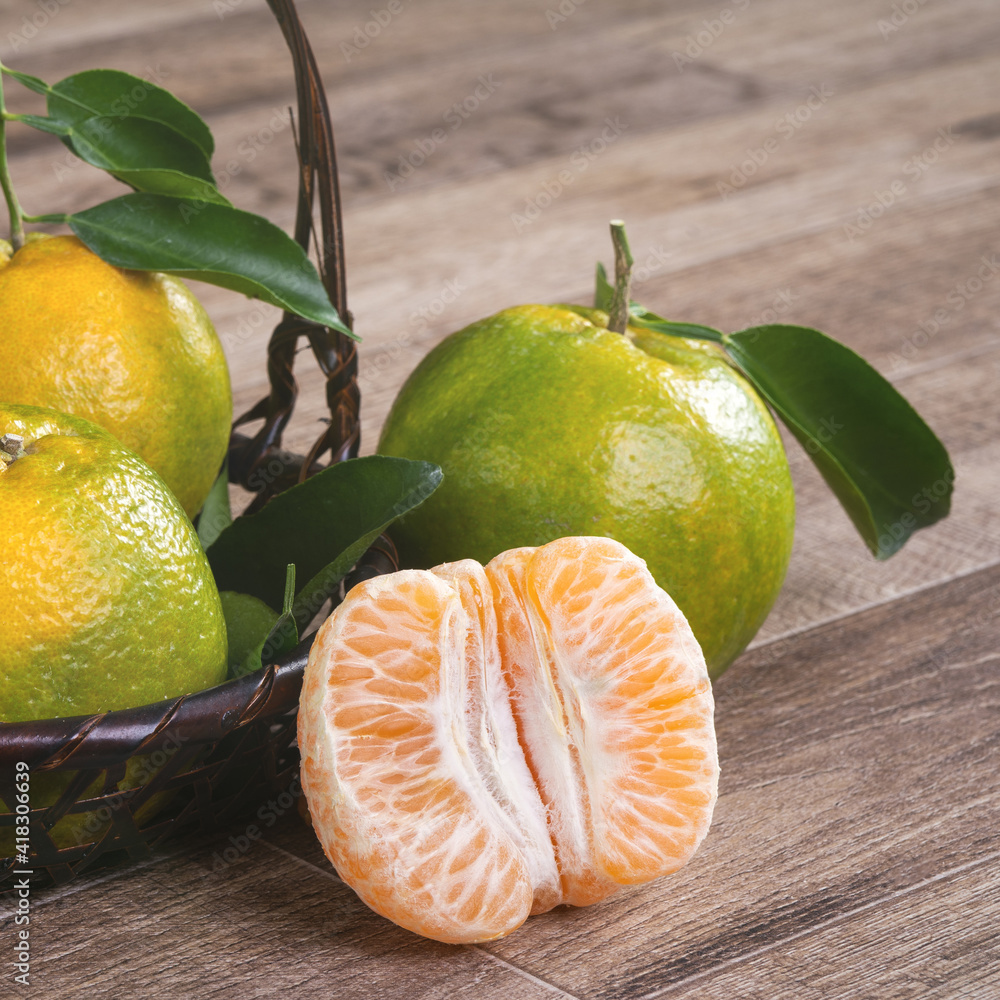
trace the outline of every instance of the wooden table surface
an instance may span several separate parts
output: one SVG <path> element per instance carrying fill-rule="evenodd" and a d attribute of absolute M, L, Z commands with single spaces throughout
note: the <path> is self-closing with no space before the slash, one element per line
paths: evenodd
<path fill-rule="evenodd" d="M 1000 838 L 997 834 L 1000 624 L 1000 7 L 995 0 L 733 0 L 703 5 L 691 0 L 466 0 L 303 0 L 300 8 L 328 86 L 342 167 L 350 302 L 362 337 L 363 451 L 372 451 L 388 404 L 416 360 L 445 333 L 518 301 L 589 301 L 595 260 L 611 261 L 607 220 L 624 217 L 639 266 L 635 296 L 657 312 L 730 330 L 776 318 L 821 328 L 863 354 L 909 398 L 946 443 L 958 472 L 952 514 L 886 563 L 874 562 L 797 444 L 788 444 L 799 509 L 794 554 L 784 590 L 755 644 L 715 686 L 722 775 L 715 824 L 698 854 L 681 873 L 583 910 L 554 910 L 497 943 L 457 948 L 423 940 L 370 913 L 338 879 L 293 809 L 250 844 L 243 826 L 173 846 L 150 861 L 34 896 L 32 989 L 15 987 L 6 950 L 0 995 L 229 998 L 294 997 L 671 998 L 995 998 L 1000 996 Z M 294 97 L 290 61 L 263 0 L 19 0 L 1 3 L 0 59 L 51 81 L 83 68 L 114 65 L 170 87 L 207 118 L 217 137 L 216 169 L 229 199 L 290 229 L 296 173 L 287 108 Z M 27 212 L 80 208 L 120 192 L 120 186 L 71 159 L 52 138 L 16 130 L 11 138 L 13 178 Z M 264 391 L 264 346 L 276 312 L 229 292 L 198 286 L 228 349 L 239 411 Z M 300 449 L 315 436 L 324 405 L 316 376 L 303 374 L 303 402 L 287 443 Z M 36 110 L 37 98 L 8 85 L 13 110 Z M 12 941 L 8 906 L 0 942 Z"/>

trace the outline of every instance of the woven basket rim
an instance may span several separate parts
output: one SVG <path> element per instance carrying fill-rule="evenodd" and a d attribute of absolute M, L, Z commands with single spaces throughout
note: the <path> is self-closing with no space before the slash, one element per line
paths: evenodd
<path fill-rule="evenodd" d="M 192 693 L 141 706 L 90 715 L 0 723 L 0 793 L 13 794 L 15 777 L 23 770 L 60 774 L 58 800 L 30 806 L 33 885 L 62 884 L 77 875 L 148 856 L 151 847 L 192 824 L 209 831 L 259 803 L 261 795 L 285 792 L 298 772 L 295 722 L 303 676 L 315 633 L 310 634 L 291 652 L 251 674 Z M 329 453 L 329 464 L 357 456 L 360 442 L 358 356 L 355 342 L 342 332 L 305 321 L 286 311 L 272 334 L 267 347 L 268 395 L 232 422 L 227 478 L 255 495 L 244 515 L 253 513 L 277 494 L 324 468 L 320 459 Z M 317 63 L 292 0 L 266 0 L 291 51 L 298 102 L 295 141 L 299 163 L 295 239 L 306 252 L 315 247 L 321 279 L 336 309 L 349 328 L 353 323 L 347 305 L 340 195 L 332 126 Z M 305 338 L 326 381 L 325 394 L 331 420 L 304 457 L 283 450 L 281 438 L 295 407 L 298 389 L 293 370 L 299 342 Z M 66 815 L 88 813 L 108 810 L 107 827 L 82 855 L 72 857 L 48 834 Z M 399 568 L 392 541 L 381 535 L 342 583 L 342 593 L 360 580 Z M 139 814 L 162 791 L 184 796 L 181 814 Z M 255 471 L 277 455 L 288 465 L 289 475 L 268 479 L 264 489 L 254 485 Z M 123 788 L 131 761 L 155 768 L 138 786 Z M 14 890 L 14 861 L 7 857 L 8 871 L 0 873 L 0 894 Z M 0 830 L 13 827 L 15 816 L 13 801 L 6 813 L 0 804 Z M 238 429 L 260 419 L 264 425 L 250 437 Z M 205 767 L 178 770 L 179 762 L 205 760 Z M 82 789 L 99 780 L 104 786 L 96 795 Z M 85 798 L 101 805 L 76 808 Z"/>
<path fill-rule="evenodd" d="M 295 709 L 301 681 L 315 633 L 306 637 L 295 650 L 252 673 L 192 693 L 134 707 L 87 715 L 0 723 L 0 767 L 14 766 L 16 762 L 26 762 L 32 771 L 107 767 L 142 751 L 168 732 L 182 732 L 184 740 L 199 743 L 215 742 L 253 720 Z"/>

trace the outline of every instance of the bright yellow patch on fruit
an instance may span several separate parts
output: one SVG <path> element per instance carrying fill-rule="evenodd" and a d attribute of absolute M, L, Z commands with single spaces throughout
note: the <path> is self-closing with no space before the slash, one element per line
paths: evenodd
<path fill-rule="evenodd" d="M 0 400 L 49 407 L 87 419 L 109 431 L 156 470 L 181 501 L 189 517 L 198 512 L 217 474 L 228 444 L 232 405 L 228 368 L 219 340 L 206 313 L 182 281 L 164 274 L 121 270 L 104 262 L 73 236 L 33 238 L 11 257 L 8 245 L 0 254 L 0 328 L 3 332 L 4 360 L 0 368 Z"/>
<path fill-rule="evenodd" d="M 0 612 L 3 622 L 3 641 L 0 645 L 0 722 L 78 715 L 136 706 L 211 687 L 225 679 L 227 666 L 225 622 L 211 570 L 189 519 L 161 479 L 140 459 L 102 429 L 81 420 L 33 407 L 0 404 L 0 524 L 4 554 L 0 564 Z"/>

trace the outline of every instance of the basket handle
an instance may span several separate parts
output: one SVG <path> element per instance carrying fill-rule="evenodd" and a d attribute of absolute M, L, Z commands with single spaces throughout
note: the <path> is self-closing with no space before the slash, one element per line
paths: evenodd
<path fill-rule="evenodd" d="M 346 335 L 286 312 L 271 336 L 268 347 L 269 394 L 234 421 L 229 450 L 230 480 L 257 494 L 247 511 L 259 510 L 272 496 L 325 467 L 319 461 L 329 451 L 331 463 L 357 456 L 360 444 L 360 392 L 357 379 L 358 361 L 356 343 Z M 341 202 L 332 125 L 325 93 L 312 50 L 292 0 L 267 0 L 278 22 L 292 55 L 298 102 L 298 130 L 296 145 L 300 166 L 295 238 L 306 251 L 315 241 L 320 275 L 335 308 L 348 326 L 353 324 L 347 305 Z M 282 436 L 294 410 L 298 389 L 293 369 L 298 341 L 305 335 L 326 381 L 326 402 L 332 418 L 305 457 L 282 450 Z M 265 423 L 252 438 L 239 432 L 239 426 L 262 418 Z M 254 476 L 257 471 L 277 459 L 283 470 L 278 475 Z M 314 202 L 318 193 L 320 234 L 314 230 Z"/>

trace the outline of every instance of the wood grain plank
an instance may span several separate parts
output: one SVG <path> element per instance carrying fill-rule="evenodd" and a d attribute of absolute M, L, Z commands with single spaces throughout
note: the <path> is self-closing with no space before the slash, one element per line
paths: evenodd
<path fill-rule="evenodd" d="M 574 994 L 605 998 L 655 995 L 675 982 L 690 981 L 693 996 L 708 975 L 766 947 L 778 957 L 801 932 L 867 911 L 863 922 L 873 936 L 897 913 L 937 912 L 932 899 L 967 868 L 982 881 L 998 855 L 994 816 L 1000 796 L 994 777 L 1000 743 L 1000 681 L 997 639 L 1000 634 L 1000 568 L 993 568 L 756 650 L 717 682 L 717 718 L 722 774 L 716 820 L 705 844 L 688 868 L 667 880 L 626 893 L 592 909 L 556 912 L 532 920 L 514 936 L 487 947 L 529 970 L 544 969 L 548 979 Z M 883 934 L 877 950 L 886 992 L 867 993 L 867 969 L 826 951 L 838 971 L 824 997 L 894 996 L 918 969 L 934 976 L 940 966 L 934 953 L 920 954 L 906 935 Z M 977 990 L 997 971 L 956 949 L 953 982 Z M 969 908 L 960 920 L 969 941 L 977 940 L 993 926 L 986 915 Z"/>
<path fill-rule="evenodd" d="M 574 168 L 572 145 L 562 157 L 451 186 L 420 188 L 348 213 L 349 245 L 356 268 L 352 291 L 363 332 L 372 347 L 390 347 L 403 329 L 410 335 L 399 364 L 389 367 L 368 396 L 378 413 L 404 368 L 448 329 L 518 300 L 553 301 L 589 298 L 593 260 L 607 257 L 605 221 L 616 214 L 627 218 L 640 263 L 657 250 L 670 255 L 640 287 L 652 307 L 672 307 L 669 291 L 691 267 L 713 268 L 715 278 L 701 288 L 701 298 L 710 302 L 728 261 L 816 233 L 831 232 L 839 242 L 826 261 L 812 260 L 833 270 L 850 256 L 865 256 L 864 246 L 885 230 L 881 219 L 866 238 L 850 244 L 842 229 L 881 189 L 902 178 L 909 162 L 935 140 L 936 131 L 993 108 L 993 90 L 984 80 L 996 76 L 995 62 L 969 65 L 834 98 L 735 196 L 722 201 L 715 187 L 747 153 L 775 135 L 775 121 L 800 105 L 786 102 L 681 130 L 636 136 L 626 131 L 582 170 Z M 906 217 L 922 203 L 949 217 L 948 204 L 975 188 L 995 185 L 995 141 L 964 137 L 918 181 L 909 181 L 908 197 L 895 205 Z M 446 280 L 455 278 L 465 289 L 443 322 L 414 322 L 413 313 L 434 300 Z M 419 258 L 394 265 L 400 247 L 421 247 Z M 516 215 L 528 220 L 532 204 L 540 213 L 518 232 Z M 481 278 L 494 273 L 506 274 L 505 288 Z M 573 181 L 559 183 L 559 171 L 567 171 Z M 589 137 L 601 147 L 600 126 Z M 428 246 L 428 233 L 443 235 Z"/>
<path fill-rule="evenodd" d="M 453 187 L 409 191 L 350 209 L 348 219 L 352 298 L 362 333 L 363 449 L 372 451 L 383 415 L 409 367 L 446 330 L 512 301 L 513 293 L 482 277 L 499 270 L 513 288 L 530 288 L 532 299 L 584 298 L 592 258 L 602 255 L 603 231 L 579 223 L 618 206 L 596 207 L 622 176 L 646 216 L 634 241 L 640 257 L 669 247 L 670 256 L 637 287 L 652 307 L 733 328 L 792 298 L 788 318 L 821 326 L 866 354 L 896 378 L 913 368 L 904 351 L 923 364 L 995 343 L 998 283 L 987 284 L 955 311 L 948 298 L 975 278 L 981 259 L 994 260 L 998 201 L 987 190 L 963 194 L 963 184 L 992 184 L 997 136 L 967 124 L 987 120 L 999 79 L 994 59 L 955 59 L 956 49 L 940 54 L 926 48 L 924 64 L 904 59 L 903 75 L 835 95 L 732 199 L 720 200 L 711 185 L 743 151 L 773 134 L 775 117 L 787 104 L 785 89 L 757 99 L 756 108 L 644 137 L 624 136 L 585 177 L 544 215 L 540 238 L 498 230 L 516 196 L 495 215 L 500 180 L 478 176 Z M 799 495 L 800 533 L 787 587 L 761 637 L 768 638 L 987 563 L 997 558 L 991 505 L 996 463 L 973 426 L 992 405 L 991 356 L 961 366 L 947 378 L 925 375 L 955 405 L 927 414 L 935 427 L 959 419 L 946 442 L 957 452 L 973 449 L 960 474 L 971 504 L 884 567 L 871 561 L 797 446 L 789 446 Z M 244 190 L 255 208 L 288 223 L 291 192 L 281 185 L 294 169 L 288 134 L 272 127 L 282 107 L 273 101 L 216 116 L 221 148 L 231 153 L 250 140 L 256 155 L 232 181 L 232 191 Z M 263 347 L 277 311 L 215 289 L 203 294 L 230 352 L 240 411 L 263 391 Z M 25 199 L 42 207 L 71 190 L 86 203 L 117 192 L 118 186 L 83 167 L 55 181 L 62 151 L 24 156 L 14 165 L 25 181 Z M 845 240 L 842 221 L 878 186 L 906 176 L 912 195 L 854 244 Z M 300 450 L 319 432 L 323 409 L 319 377 L 304 358 L 300 412 L 287 441 Z M 916 182 L 902 172 L 940 128 L 954 127 L 958 140 Z M 507 192 L 543 182 L 562 160 L 547 161 L 503 175 Z M 801 32 L 793 19 L 784 66 L 803 68 Z M 941 308 L 947 310 L 947 336 L 920 337 Z M 526 30 L 523 9 L 498 28 L 501 39 Z M 843 15 L 852 32 L 861 30 L 857 8 Z M 677 242 L 653 241 L 658 232 L 680 232 Z M 427 233 L 446 233 L 428 254 Z M 964 32 L 976 14 L 971 7 L 962 21 Z M 639 21 L 617 22 L 630 32 Z M 924 399 L 917 384 L 906 392 Z"/>
<path fill-rule="evenodd" d="M 475 950 L 435 944 L 405 932 L 372 913 L 330 871 L 294 857 L 280 844 L 313 837 L 296 816 L 287 818 L 266 832 L 267 840 L 248 840 L 245 828 L 236 828 L 138 870 L 127 870 L 87 888 L 86 879 L 47 903 L 44 892 L 32 899 L 32 996 L 57 995 L 73 1000 L 92 996 L 241 998 L 273 996 L 287 990 L 302 998 L 398 996 L 402 982 L 418 996 L 430 998 L 509 996 L 514 1000 L 573 999 L 540 979 Z M 12 926 L 10 917 L 0 922 L 0 938 L 8 941 Z"/>
<path fill-rule="evenodd" d="M 724 968 L 646 993 L 645 997 L 684 998 L 711 1000 L 815 1000 L 862 995 L 887 1000 L 994 1000 L 1000 990 L 1000 940 L 994 930 L 1000 914 L 1000 873 L 997 866 L 998 855 L 929 877 L 924 883 L 905 889 L 890 899 L 862 905 L 855 913 L 806 930 L 793 937 L 733 960 Z M 970 910 L 976 913 L 976 922 L 958 922 L 955 915 Z"/>
<path fill-rule="evenodd" d="M 818 13 L 788 0 L 755 0 L 709 46 L 698 45 L 697 36 L 712 15 L 696 3 L 581 5 L 567 21 L 550 27 L 547 0 L 524 0 L 487 10 L 452 0 L 424 3 L 412 15 L 408 7 L 378 31 L 370 45 L 350 55 L 351 38 L 371 20 L 371 4 L 302 3 L 301 9 L 328 84 L 341 99 L 341 139 L 346 183 L 353 191 L 379 190 L 384 169 L 439 122 L 442 112 L 466 95 L 480 74 L 496 74 L 504 89 L 467 127 L 478 136 L 479 157 L 455 156 L 452 145 L 435 155 L 439 180 L 463 175 L 471 169 L 499 169 L 553 155 L 568 138 L 589 139 L 589 123 L 627 110 L 637 133 L 750 106 L 781 93 L 788 96 L 815 83 L 817 40 L 822 39 L 825 77 L 841 89 L 992 50 L 999 30 L 982 0 L 965 0 L 909 20 L 905 35 L 883 39 L 877 29 L 878 9 L 865 0 L 832 6 Z M 14 53 L 44 78 L 86 65 L 111 64 L 139 73 L 158 66 L 192 103 L 208 113 L 291 91 L 272 18 L 260 2 L 234 0 L 170 5 L 169 13 L 156 7 L 127 8 L 102 0 L 91 17 L 69 4 Z M 702 53 L 687 65 L 676 60 L 693 44 Z M 35 16 L 38 8 L 23 2 L 11 5 L 12 21 L 20 9 Z M 101 12 L 107 38 L 101 48 Z"/>
<path fill-rule="evenodd" d="M 569 249 L 539 258 L 531 234 L 483 240 L 480 231 L 500 182 L 478 177 L 454 191 L 434 188 L 348 211 L 348 230 L 377 239 L 349 242 L 353 302 L 366 343 L 361 346 L 365 451 L 372 451 L 388 403 L 416 358 L 448 328 L 512 301 L 512 294 L 481 276 L 497 269 L 508 275 L 532 266 L 532 299 L 583 298 L 578 276 L 590 273 L 586 256 L 601 256 L 599 229 L 586 233 L 578 219 L 598 216 L 586 206 L 622 173 L 646 178 L 638 192 L 649 195 L 669 145 L 677 147 L 680 163 L 665 204 L 634 243 L 641 259 L 655 248 L 652 227 L 689 233 L 638 289 L 653 308 L 734 328 L 792 297 L 787 318 L 821 326 L 861 351 L 895 378 L 914 367 L 902 354 L 909 342 L 922 365 L 995 342 L 1000 282 L 988 282 L 954 309 L 948 297 L 969 285 L 982 259 L 994 259 L 998 201 L 987 191 L 961 194 L 968 177 L 992 182 L 996 139 L 970 131 L 913 188 L 912 197 L 852 245 L 839 224 L 873 187 L 873 168 L 887 184 L 940 127 L 982 117 L 1000 80 L 995 62 L 972 61 L 861 91 L 789 144 L 784 168 L 809 179 L 789 194 L 786 174 L 756 183 L 726 202 L 696 186 L 697 177 L 774 128 L 774 106 L 674 133 L 648 144 L 626 136 L 609 173 L 565 193 L 566 217 L 547 221 L 542 248 L 563 237 Z M 799 535 L 786 587 L 760 638 L 766 639 L 1000 559 L 994 510 L 997 461 L 984 430 L 995 422 L 994 356 L 967 359 L 945 377 L 928 371 L 901 385 L 955 451 L 961 477 L 955 514 L 947 524 L 919 536 L 887 565 L 873 562 L 797 445 L 789 445 L 799 504 Z M 216 289 L 204 293 L 230 354 L 239 411 L 262 393 L 264 343 L 278 312 Z M 24 156 L 18 163 L 28 204 L 44 204 L 71 186 L 88 202 L 114 193 L 118 186 L 82 166 L 66 181 L 54 179 L 60 153 Z M 254 207 L 273 216 L 289 209 L 277 180 L 293 171 L 288 135 L 277 132 L 233 182 L 253 191 Z M 300 413 L 287 441 L 301 450 L 319 431 L 323 408 L 319 376 L 304 357 Z M 282 111 L 274 104 L 220 118 L 219 141 L 235 150 Z M 941 307 L 948 310 L 947 333 L 924 342 L 918 335 Z M 436 254 L 406 252 L 427 243 L 421 228 L 449 235 L 435 242 Z M 509 171 L 505 183 L 520 188 L 526 174 Z M 538 167 L 538 178 L 552 174 L 553 163 Z M 782 198 L 795 202 L 773 218 Z M 942 202 L 938 189 L 960 191 Z M 938 190 L 924 188 L 937 175 Z"/>

